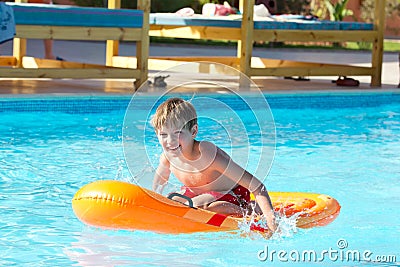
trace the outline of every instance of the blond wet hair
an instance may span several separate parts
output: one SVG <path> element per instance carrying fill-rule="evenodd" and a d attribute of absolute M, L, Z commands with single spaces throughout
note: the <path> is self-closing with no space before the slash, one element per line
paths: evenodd
<path fill-rule="evenodd" d="M 181 129 L 184 128 L 188 130 L 191 130 L 193 126 L 197 124 L 197 115 L 196 111 L 194 107 L 191 103 L 180 98 L 170 98 L 161 104 L 157 109 L 151 121 L 153 126 L 157 132 L 164 126 L 173 127 Z"/>

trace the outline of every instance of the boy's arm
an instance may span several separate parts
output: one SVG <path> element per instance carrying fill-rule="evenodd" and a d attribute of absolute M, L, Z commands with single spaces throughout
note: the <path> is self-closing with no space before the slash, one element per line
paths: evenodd
<path fill-rule="evenodd" d="M 156 193 L 162 194 L 162 192 L 165 186 L 168 182 L 170 174 L 170 164 L 169 162 L 164 155 L 163 153 L 160 157 L 160 160 L 159 165 L 156 170 L 153 181 L 153 191 L 158 192 Z"/>
<path fill-rule="evenodd" d="M 276 231 L 277 227 L 275 219 L 275 215 L 274 211 L 268 192 L 266 188 L 258 179 L 253 176 L 253 179 L 257 179 L 258 181 L 261 185 L 254 191 L 248 190 L 253 193 L 256 199 L 256 201 L 260 207 L 267 221 L 268 227 L 274 232 Z"/>
<path fill-rule="evenodd" d="M 275 220 L 275 215 L 271 201 L 267 190 L 265 186 L 261 181 L 245 170 L 231 159 L 224 151 L 220 150 L 221 153 L 218 153 L 214 162 L 217 167 L 221 173 L 247 189 L 255 195 L 256 201 L 262 210 L 263 214 L 266 218 L 269 227 L 273 232 L 277 228 Z"/>

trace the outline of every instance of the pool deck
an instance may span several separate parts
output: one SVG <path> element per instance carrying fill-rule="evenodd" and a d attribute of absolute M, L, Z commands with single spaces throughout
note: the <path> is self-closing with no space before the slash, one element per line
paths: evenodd
<path fill-rule="evenodd" d="M 133 80 L 82 80 L 60 79 L 0 79 L 0 94 L 4 96 L 9 95 L 28 95 L 33 94 L 78 95 L 82 94 L 87 95 L 107 94 L 120 95 L 133 93 Z M 382 78 L 382 88 L 373 88 L 369 87 L 370 77 L 349 76 L 360 81 L 360 87 L 341 87 L 331 82 L 338 77 L 310 77 L 310 81 L 298 81 L 289 79 L 270 77 L 254 77 L 253 80 L 261 90 L 275 93 L 286 92 L 343 91 L 359 92 L 380 91 L 400 91 L 397 87 L 399 83 L 399 70 L 398 53 L 385 53 L 384 58 Z M 367 66 L 370 61 L 370 54 L 359 51 L 304 50 L 296 49 L 282 49 L 254 48 L 254 55 L 267 58 L 286 59 L 305 61 L 323 61 L 327 63 L 346 63 Z M 56 55 L 71 61 L 83 62 L 79 55 L 85 55 L 84 61 L 88 63 L 102 63 L 105 59 L 105 44 L 98 42 L 55 41 L 54 48 Z M 209 47 L 190 45 L 156 44 L 152 44 L 150 48 L 150 56 L 210 56 L 210 50 L 214 55 L 223 56 L 235 56 L 236 51 L 234 47 Z M 29 40 L 27 53 L 32 56 L 43 57 L 43 45 L 41 40 Z M 4 55 L 11 54 L 12 43 L 8 42 L 0 46 L 0 54 Z M 120 55 L 129 55 L 129 50 L 133 50 L 130 44 L 123 43 L 120 47 Z M 149 72 L 150 78 L 157 72 Z M 225 76 L 221 79 L 230 79 Z"/>

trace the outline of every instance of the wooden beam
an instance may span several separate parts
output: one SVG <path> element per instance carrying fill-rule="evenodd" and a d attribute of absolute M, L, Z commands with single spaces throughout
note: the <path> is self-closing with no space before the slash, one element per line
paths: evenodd
<path fill-rule="evenodd" d="M 220 56 L 204 57 L 206 56 L 200 57 L 195 56 L 191 57 L 151 57 L 152 59 L 167 60 L 173 60 L 183 62 L 203 62 L 203 61 L 220 63 L 226 65 L 234 67 L 238 69 L 240 64 L 240 59 L 236 57 L 224 57 Z"/>
<path fill-rule="evenodd" d="M 347 76 L 351 75 L 368 76 L 372 75 L 374 68 L 349 65 L 333 64 L 295 61 L 274 59 L 268 59 L 256 57 L 252 57 L 250 73 L 251 76 L 332 76 Z M 183 62 L 198 62 L 205 61 L 219 63 L 235 68 L 239 71 L 240 65 L 239 66 L 240 59 L 233 57 L 151 57 L 149 60 L 149 68 L 153 70 L 161 70 L 179 65 Z M 118 62 L 118 66 L 123 67 L 131 67 L 134 62 L 135 58 L 119 57 L 114 57 L 114 65 Z"/>
<path fill-rule="evenodd" d="M 143 10 L 144 14 L 143 15 L 143 21 L 142 34 L 140 40 L 136 44 L 137 68 L 141 70 L 140 77 L 135 81 L 134 85 L 136 90 L 144 83 L 147 81 L 148 75 L 148 68 L 149 48 L 150 44 L 149 37 L 149 31 L 150 3 L 151 0 L 137 0 L 138 10 Z"/>
<path fill-rule="evenodd" d="M 119 41 L 109 40 L 107 40 L 106 43 L 106 66 L 112 66 L 112 58 L 113 56 L 117 56 L 119 53 Z"/>
<path fill-rule="evenodd" d="M 13 57 L 15 57 L 17 61 L 16 65 L 17 67 L 21 67 L 22 65 L 22 59 L 26 54 L 27 44 L 27 40 L 22 38 L 14 38 L 13 43 Z"/>
<path fill-rule="evenodd" d="M 107 40 L 106 43 L 106 65 L 108 66 L 112 66 L 112 57 L 118 55 L 119 53 L 119 42 L 114 40 Z M 109 0 L 108 3 L 108 9 L 119 9 L 121 8 L 121 4 L 120 0 Z"/>
<path fill-rule="evenodd" d="M 97 68 L 101 69 L 103 68 L 107 68 L 107 66 L 96 64 L 90 64 L 75 62 L 67 61 L 53 60 L 30 57 L 25 56 L 22 60 L 22 67 L 25 68 L 68 68 L 72 69 L 75 68 L 79 69 L 90 68 Z"/>
<path fill-rule="evenodd" d="M 149 36 L 161 37 L 182 38 L 198 39 L 221 40 L 240 40 L 241 36 L 241 28 L 210 27 L 204 26 L 179 26 L 157 25 L 150 25 Z"/>
<path fill-rule="evenodd" d="M 61 79 L 65 78 L 82 79 L 102 79 L 106 78 L 111 79 L 136 79 L 140 78 L 140 70 L 134 69 L 111 68 L 89 68 L 85 69 L 73 68 L 34 68 L 30 69 L 22 68 L 18 68 L 0 69 L 0 78 L 50 78 Z"/>
<path fill-rule="evenodd" d="M 237 56 L 240 60 L 240 71 L 244 74 L 248 76 L 250 75 L 250 67 L 252 54 L 253 44 L 254 23 L 253 18 L 255 0 L 240 0 L 243 1 L 240 5 L 242 6 L 243 10 L 241 29 L 241 37 L 239 41 L 238 40 Z"/>
<path fill-rule="evenodd" d="M 345 66 L 350 66 L 355 68 L 359 66 L 352 65 L 336 64 L 325 63 L 307 62 L 290 60 L 276 59 L 272 59 L 256 57 L 252 57 L 252 64 L 251 66 L 256 68 L 271 67 L 324 67 Z"/>
<path fill-rule="evenodd" d="M 261 41 L 272 42 L 279 41 L 283 42 L 287 41 L 306 42 L 320 42 L 324 41 L 335 42 L 340 42 L 351 41 L 358 42 L 362 41 L 369 42 L 373 42 L 377 36 L 377 31 L 366 31 L 356 30 L 352 31 L 330 30 L 266 30 L 254 29 L 254 41 Z"/>
<path fill-rule="evenodd" d="M 180 65 L 184 62 L 193 62 L 198 63 L 202 61 L 213 62 L 217 64 L 219 63 L 225 65 L 230 66 L 238 70 L 239 68 L 239 59 L 235 57 L 228 58 L 218 57 L 152 57 L 148 59 L 148 65 L 149 69 L 154 70 L 163 70 L 172 68 Z M 117 56 L 113 58 L 113 66 L 117 67 L 126 68 L 132 68 L 136 66 L 137 62 L 137 57 L 129 57 Z M 238 72 L 236 70 L 236 75 Z"/>
<path fill-rule="evenodd" d="M 375 0 L 374 17 L 374 29 L 377 31 L 377 35 L 373 42 L 372 57 L 372 66 L 375 70 L 371 78 L 371 86 L 381 86 L 382 67 L 383 61 L 383 46 L 385 26 L 385 19 L 386 15 L 385 10 L 385 6 L 386 0 Z"/>
<path fill-rule="evenodd" d="M 9 67 L 16 66 L 17 64 L 17 59 L 13 56 L 0 56 L 0 66 L 5 67 Z"/>
<path fill-rule="evenodd" d="M 149 69 L 156 70 L 161 70 L 170 69 L 174 67 L 182 65 L 183 62 L 194 62 L 189 67 L 184 69 L 189 73 L 194 73 L 193 71 L 197 66 L 197 73 L 210 73 L 227 75 L 236 76 L 239 78 L 239 65 L 238 58 L 234 57 L 224 59 L 220 57 L 219 58 L 213 57 L 209 58 L 203 57 L 205 58 L 199 57 L 201 58 L 192 57 L 178 58 L 158 57 L 154 58 L 152 56 L 149 60 Z M 206 64 L 201 64 L 205 61 L 209 62 Z"/>
<path fill-rule="evenodd" d="M 56 26 L 48 26 L 26 25 L 16 25 L 16 38 L 37 39 L 49 39 L 72 40 L 81 40 L 100 41 L 109 40 L 132 41 L 136 41 L 141 40 L 142 36 L 142 28 L 125 28 L 103 27 L 78 27 Z"/>
<path fill-rule="evenodd" d="M 255 68 L 251 68 L 251 76 L 279 76 L 283 77 L 288 76 L 348 76 L 352 75 L 361 76 L 370 76 L 374 70 L 373 68 L 369 67 L 360 67 L 345 65 L 330 66 L 325 64 L 319 64 L 317 63 L 313 66 L 303 66 L 299 65 L 298 67 L 277 67 Z"/>
<path fill-rule="evenodd" d="M 355 30 L 351 31 L 331 30 L 268 30 L 254 29 L 253 39 L 256 41 L 264 41 L 268 42 L 279 41 L 317 42 L 326 41 L 343 42 L 348 41 L 361 42 L 373 42 L 377 36 L 377 31 Z M 184 38 L 197 39 L 224 40 L 237 41 L 241 39 L 241 30 L 237 28 L 209 27 L 203 26 L 179 26 L 157 25 L 150 25 L 149 35 L 157 37 Z"/>

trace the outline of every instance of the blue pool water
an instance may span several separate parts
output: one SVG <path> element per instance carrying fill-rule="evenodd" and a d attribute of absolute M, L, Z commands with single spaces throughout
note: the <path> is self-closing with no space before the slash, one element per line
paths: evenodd
<path fill-rule="evenodd" d="M 366 93 L 361 95 L 320 94 L 308 95 L 266 95 L 276 124 L 276 148 L 274 162 L 265 182 L 270 191 L 296 191 L 325 193 L 337 199 L 343 208 L 334 223 L 324 227 L 291 231 L 269 240 L 242 230 L 236 233 L 205 233 L 169 235 L 138 231 L 104 230 L 84 225 L 73 214 L 71 200 L 76 191 L 85 184 L 100 179 L 133 180 L 125 162 L 122 141 L 122 133 L 125 111 L 130 97 L 109 97 L 18 99 L 0 99 L 0 258 L 0 266 L 213 266 L 255 266 L 286 265 L 296 262 L 303 266 L 316 265 L 324 257 L 323 265 L 352 266 L 400 266 L 400 228 L 399 224 L 400 184 L 400 93 Z M 211 130 L 211 122 L 203 120 L 201 138 L 212 140 L 224 146 L 224 132 L 220 136 Z M 317 257 L 307 261 L 297 257 L 307 251 L 314 251 Z M 143 162 L 137 162 L 137 172 L 151 172 L 151 166 L 143 166 Z M 359 260 L 352 252 L 370 259 L 387 260 L 382 263 Z M 157 154 L 158 146 L 150 137 L 149 149 Z M 253 144 L 249 153 L 257 153 L 257 144 Z M 238 114 L 249 111 L 238 108 Z"/>

